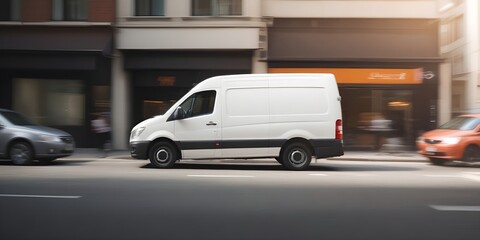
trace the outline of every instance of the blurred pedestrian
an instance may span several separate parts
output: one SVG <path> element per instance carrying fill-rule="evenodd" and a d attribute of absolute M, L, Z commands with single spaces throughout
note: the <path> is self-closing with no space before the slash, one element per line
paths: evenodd
<path fill-rule="evenodd" d="M 91 122 L 92 128 L 96 135 L 96 141 L 97 149 L 104 154 L 102 155 L 106 157 L 107 146 L 109 142 L 110 138 L 110 134 L 111 128 L 108 121 L 107 117 L 104 114 L 100 113 L 96 113 L 94 118 Z"/>

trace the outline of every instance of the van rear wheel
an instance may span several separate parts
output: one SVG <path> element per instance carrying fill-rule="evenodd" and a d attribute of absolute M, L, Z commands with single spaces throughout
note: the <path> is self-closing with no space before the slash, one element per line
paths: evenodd
<path fill-rule="evenodd" d="M 307 168 L 311 162 L 312 154 L 309 148 L 305 144 L 298 142 L 287 145 L 281 152 L 280 157 L 282 165 L 290 170 L 303 170 Z"/>
<path fill-rule="evenodd" d="M 157 168 L 169 168 L 173 167 L 175 163 L 178 159 L 178 157 L 176 149 L 171 143 L 167 142 L 159 142 L 154 144 L 149 153 L 149 158 L 152 165 Z"/>

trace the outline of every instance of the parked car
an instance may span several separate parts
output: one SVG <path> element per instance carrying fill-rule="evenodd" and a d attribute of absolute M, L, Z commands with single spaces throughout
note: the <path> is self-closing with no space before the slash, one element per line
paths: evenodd
<path fill-rule="evenodd" d="M 60 130 L 36 124 L 22 114 L 10 110 L 0 109 L 0 158 L 11 159 L 15 165 L 26 165 L 30 164 L 35 160 L 49 162 L 61 157 L 65 157 L 70 155 L 74 152 L 75 144 L 73 137 L 69 134 Z"/>
<path fill-rule="evenodd" d="M 454 118 L 437 129 L 426 132 L 417 139 L 417 146 L 419 150 L 419 153 L 429 158 L 432 163 L 436 165 L 442 165 L 449 161 L 453 161 L 476 162 L 480 161 L 480 114 L 468 114 Z"/>

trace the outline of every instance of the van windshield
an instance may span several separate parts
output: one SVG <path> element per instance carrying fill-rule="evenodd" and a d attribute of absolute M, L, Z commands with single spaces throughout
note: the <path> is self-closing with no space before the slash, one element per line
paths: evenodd
<path fill-rule="evenodd" d="M 26 117 L 18 113 L 14 112 L 1 112 L 2 115 L 11 123 L 15 125 L 23 126 L 32 125 L 36 125 L 35 123 Z"/>
<path fill-rule="evenodd" d="M 480 118 L 470 117 L 458 117 L 451 120 L 438 128 L 440 129 L 459 130 L 471 130 L 475 129 L 480 122 Z"/>

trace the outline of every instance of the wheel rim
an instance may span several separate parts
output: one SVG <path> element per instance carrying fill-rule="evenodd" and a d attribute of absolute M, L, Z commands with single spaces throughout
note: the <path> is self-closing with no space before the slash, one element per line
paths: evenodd
<path fill-rule="evenodd" d="M 169 161 L 170 155 L 169 151 L 168 151 L 165 149 L 159 149 L 156 153 L 155 157 L 156 161 L 161 163 L 165 163 Z"/>
<path fill-rule="evenodd" d="M 29 160 L 30 156 L 30 152 L 27 146 L 23 145 L 16 145 L 12 148 L 11 155 L 11 159 L 15 162 L 21 163 L 26 162 Z"/>
<path fill-rule="evenodd" d="M 290 162 L 296 165 L 299 165 L 304 163 L 307 159 L 307 155 L 303 150 L 299 149 L 295 149 L 289 154 L 289 158 Z"/>

